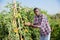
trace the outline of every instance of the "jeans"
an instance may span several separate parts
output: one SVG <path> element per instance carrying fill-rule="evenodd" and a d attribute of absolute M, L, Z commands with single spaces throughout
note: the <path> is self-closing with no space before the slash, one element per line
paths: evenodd
<path fill-rule="evenodd" d="M 40 40 L 50 40 L 50 34 L 52 33 L 47 34 L 49 35 L 44 36 L 40 36 Z"/>

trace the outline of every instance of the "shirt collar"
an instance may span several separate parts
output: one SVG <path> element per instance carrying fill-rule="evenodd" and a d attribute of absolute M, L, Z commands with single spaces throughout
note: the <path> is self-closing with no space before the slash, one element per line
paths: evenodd
<path fill-rule="evenodd" d="M 35 18 L 41 17 L 42 14 L 38 15 L 40 16 L 35 15 Z"/>

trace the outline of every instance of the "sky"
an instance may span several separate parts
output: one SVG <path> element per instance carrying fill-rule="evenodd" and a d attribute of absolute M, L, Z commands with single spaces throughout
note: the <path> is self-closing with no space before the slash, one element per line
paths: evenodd
<path fill-rule="evenodd" d="M 33 8 L 37 7 L 43 10 L 45 10 L 49 13 L 47 14 L 55 14 L 59 12 L 60 12 L 60 0 L 15 0 L 19 2 L 20 2 L 22 6 L 27 7 L 33 7 Z M 6 9 L 4 7 L 8 2 L 12 2 L 12 0 L 0 0 L 0 11 Z"/>

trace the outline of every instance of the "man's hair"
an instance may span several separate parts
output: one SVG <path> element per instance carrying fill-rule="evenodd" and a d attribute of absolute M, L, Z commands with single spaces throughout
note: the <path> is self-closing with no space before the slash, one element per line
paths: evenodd
<path fill-rule="evenodd" d="M 34 11 L 39 8 L 34 8 L 33 12 Z"/>

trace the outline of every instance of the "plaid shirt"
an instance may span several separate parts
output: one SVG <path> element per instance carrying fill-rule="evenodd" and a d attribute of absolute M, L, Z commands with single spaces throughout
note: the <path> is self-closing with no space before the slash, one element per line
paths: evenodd
<path fill-rule="evenodd" d="M 38 24 L 40 28 L 40 34 L 43 35 L 48 35 L 51 31 L 51 29 L 48 21 L 46 16 L 43 14 L 38 15 L 40 16 L 35 16 L 34 19 L 34 24 Z"/>

